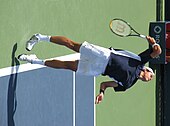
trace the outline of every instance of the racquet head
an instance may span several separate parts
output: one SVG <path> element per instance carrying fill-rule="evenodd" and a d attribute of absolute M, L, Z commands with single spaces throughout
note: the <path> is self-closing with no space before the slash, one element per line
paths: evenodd
<path fill-rule="evenodd" d="M 116 19 L 111 20 L 110 25 L 109 25 L 112 32 L 117 35 L 123 37 L 129 36 L 131 33 L 131 28 L 129 24 L 125 21 L 121 19 L 116 18 Z"/>

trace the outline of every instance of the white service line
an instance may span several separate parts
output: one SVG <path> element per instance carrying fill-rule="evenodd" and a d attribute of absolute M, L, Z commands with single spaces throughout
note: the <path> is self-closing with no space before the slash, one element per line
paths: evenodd
<path fill-rule="evenodd" d="M 2 77 L 7 76 L 12 74 L 24 72 L 37 69 L 41 68 L 46 67 L 46 66 L 35 64 L 25 63 L 27 64 L 17 65 L 19 66 L 8 67 L 0 69 L 0 77 Z M 80 58 L 80 54 L 78 53 L 74 53 L 76 54 L 72 54 L 58 57 L 52 58 L 49 59 L 53 59 L 64 60 L 68 61 L 72 60 L 76 60 Z"/>

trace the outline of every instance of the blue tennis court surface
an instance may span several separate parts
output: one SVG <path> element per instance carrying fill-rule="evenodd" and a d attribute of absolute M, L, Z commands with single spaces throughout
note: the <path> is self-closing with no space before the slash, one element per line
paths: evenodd
<path fill-rule="evenodd" d="M 10 71 L 11 69 L 12 74 L 7 75 L 7 73 L 3 76 L 1 73 L 0 82 L 0 109 L 1 107 L 0 116 L 0 125 L 3 126 L 40 126 L 38 125 L 45 126 L 59 126 L 57 125 L 66 126 L 95 126 L 95 118 L 94 93 L 95 89 L 94 86 L 95 80 L 94 82 L 94 77 L 86 77 L 79 75 L 77 75 L 73 72 L 65 70 L 58 70 L 38 65 L 25 64 L 23 65 L 15 67 L 10 67 L 0 71 Z M 21 70 L 27 67 L 31 67 L 32 66 L 34 67 L 30 70 Z"/>

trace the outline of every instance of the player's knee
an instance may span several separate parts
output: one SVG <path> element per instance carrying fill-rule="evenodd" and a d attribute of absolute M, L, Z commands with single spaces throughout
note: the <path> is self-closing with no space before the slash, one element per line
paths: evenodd
<path fill-rule="evenodd" d="M 77 52 L 79 52 L 79 51 L 81 44 L 80 44 L 68 39 L 67 42 L 66 46 L 71 49 Z"/>
<path fill-rule="evenodd" d="M 77 66 L 78 62 L 76 61 L 66 61 L 65 64 L 65 69 L 68 69 L 73 71 L 77 71 Z"/>
<path fill-rule="evenodd" d="M 65 46 L 71 49 L 72 49 L 74 45 L 73 44 L 73 43 L 70 39 L 66 38 L 65 41 Z"/>

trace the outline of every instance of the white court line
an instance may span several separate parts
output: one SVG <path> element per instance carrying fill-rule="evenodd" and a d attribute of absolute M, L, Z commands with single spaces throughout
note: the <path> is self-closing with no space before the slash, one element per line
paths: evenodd
<path fill-rule="evenodd" d="M 94 122 L 93 126 L 96 126 L 96 104 L 94 104 L 94 113 L 93 111 L 94 115 Z M 96 85 L 96 80 L 94 76 L 94 83 L 93 81 L 94 85 L 93 83 L 94 89 L 94 102 L 96 99 L 96 88 L 95 83 Z"/>
<path fill-rule="evenodd" d="M 72 93 L 73 97 L 73 126 L 76 126 L 76 79 L 75 81 L 76 77 L 75 78 L 76 74 L 77 73 L 73 72 L 73 86 L 72 84 L 73 88 L 73 95 Z"/>
<path fill-rule="evenodd" d="M 8 67 L 0 69 L 0 77 L 2 77 L 7 76 L 12 74 L 24 72 L 37 69 L 47 67 L 45 66 L 36 64 L 32 64 L 28 63 L 27 64 L 17 65 L 19 66 Z M 65 60 L 69 61 L 70 60 L 75 60 L 80 58 L 80 54 L 78 53 L 74 53 L 76 54 L 72 54 L 58 57 L 53 58 L 49 58 L 52 59 Z"/>

